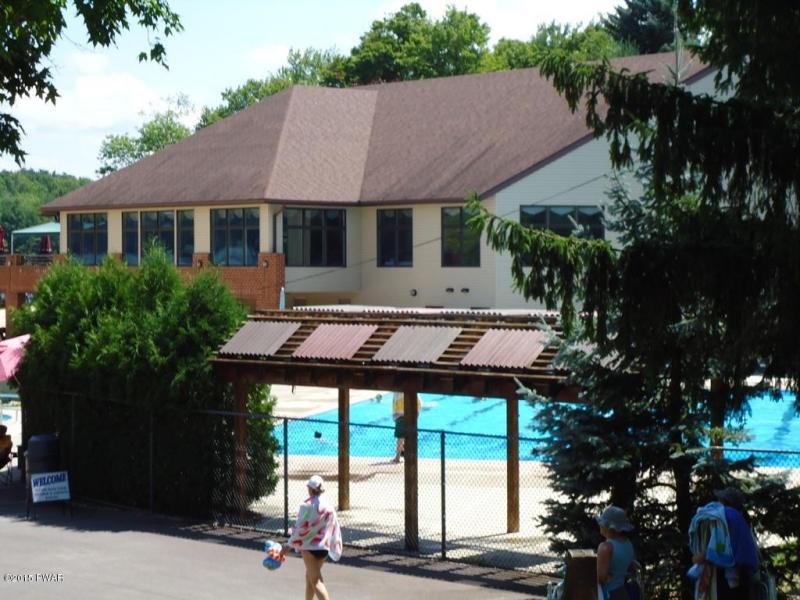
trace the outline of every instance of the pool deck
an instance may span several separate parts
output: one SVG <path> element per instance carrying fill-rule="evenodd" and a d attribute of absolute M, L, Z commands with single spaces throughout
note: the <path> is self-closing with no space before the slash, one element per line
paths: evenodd
<path fill-rule="evenodd" d="M 271 385 L 271 395 L 277 399 L 274 414 L 281 417 L 300 418 L 308 417 L 338 408 L 338 388 L 278 385 Z M 350 389 L 350 405 L 369 400 L 379 394 L 386 394 L 391 392 L 376 390 L 364 390 Z"/>

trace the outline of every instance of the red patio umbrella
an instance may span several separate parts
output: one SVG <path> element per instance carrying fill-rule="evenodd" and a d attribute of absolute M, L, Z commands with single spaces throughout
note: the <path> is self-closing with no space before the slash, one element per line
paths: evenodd
<path fill-rule="evenodd" d="M 52 254 L 52 245 L 51 240 L 49 234 L 46 234 L 42 236 L 39 250 L 40 254 Z"/>

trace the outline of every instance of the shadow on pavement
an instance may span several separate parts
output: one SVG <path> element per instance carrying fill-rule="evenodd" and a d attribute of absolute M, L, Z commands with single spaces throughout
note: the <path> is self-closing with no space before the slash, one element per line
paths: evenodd
<path fill-rule="evenodd" d="M 72 514 L 62 505 L 37 505 L 35 522 L 41 526 L 58 527 L 72 530 L 113 532 L 134 531 L 184 538 L 203 542 L 235 546 L 262 552 L 264 540 L 271 536 L 261 531 L 215 526 L 208 522 L 154 514 L 145 511 L 90 502 L 72 502 Z M 361 568 L 460 583 L 527 594 L 532 598 L 545 597 L 547 582 L 554 580 L 547 576 L 516 570 L 505 570 L 478 566 L 445 560 L 439 560 L 347 547 L 340 564 Z M 0 517 L 26 521 L 25 491 L 22 483 L 17 480 L 13 484 L 0 485 Z M 281 537 L 275 536 L 276 541 L 285 541 Z"/>

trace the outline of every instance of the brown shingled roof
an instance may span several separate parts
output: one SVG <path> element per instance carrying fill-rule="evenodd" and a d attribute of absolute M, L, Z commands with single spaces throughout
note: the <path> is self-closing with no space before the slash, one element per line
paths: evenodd
<path fill-rule="evenodd" d="M 270 97 L 128 167 L 82 187 L 44 206 L 43 213 L 52 215 L 61 210 L 267 202 L 337 204 L 376 204 L 397 202 L 460 201 L 472 190 L 486 196 L 541 166 L 564 151 L 591 138 L 581 112 L 571 113 L 565 101 L 535 68 L 343 89 L 296 86 Z M 673 58 L 671 53 L 622 58 L 614 63 L 633 72 L 652 71 L 651 79 L 660 79 Z M 685 77 L 688 81 L 710 70 L 697 60 Z"/>

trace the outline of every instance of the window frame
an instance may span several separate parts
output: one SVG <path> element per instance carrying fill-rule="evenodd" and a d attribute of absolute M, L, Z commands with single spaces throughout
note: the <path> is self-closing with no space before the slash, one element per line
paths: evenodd
<path fill-rule="evenodd" d="M 211 243 L 210 250 L 211 262 L 216 266 L 229 267 L 229 268 L 258 266 L 258 256 L 261 252 L 260 244 L 261 212 L 259 206 L 245 206 L 240 207 L 214 208 L 209 211 L 210 225 L 210 239 Z M 231 231 L 241 234 L 241 240 L 242 260 L 241 264 L 231 264 L 230 254 L 231 244 Z M 215 258 L 215 250 L 218 231 L 225 231 L 225 261 L 217 262 Z M 255 232 L 256 250 L 252 263 L 248 260 L 247 244 L 248 233 Z M 230 212 L 238 210 L 242 211 L 241 226 L 231 226 Z M 224 227 L 215 227 L 215 214 L 220 212 L 224 211 L 225 215 L 224 219 L 225 223 Z M 248 211 L 256 211 L 255 225 L 251 225 L 248 216 Z"/>
<path fill-rule="evenodd" d="M 380 209 L 376 210 L 377 231 L 376 232 L 376 264 L 378 268 L 409 268 L 413 267 L 413 208 L 394 208 L 392 209 Z M 382 255 L 382 234 L 387 231 L 391 232 L 390 234 L 393 238 L 393 247 L 395 260 L 395 264 L 386 264 L 385 259 Z M 401 264 L 399 259 L 400 255 L 400 234 L 402 230 L 408 230 L 410 249 L 409 247 L 410 260 L 406 263 Z M 384 225 L 381 218 L 381 213 L 394 212 L 394 223 L 388 227 Z M 399 212 L 409 212 L 409 225 L 406 227 L 399 224 Z"/>
<path fill-rule="evenodd" d="M 192 266 L 194 257 L 195 229 L 195 220 L 194 209 L 184 209 L 182 210 L 176 210 L 175 221 L 176 240 L 175 244 L 176 248 L 175 254 L 176 266 Z M 188 263 L 184 258 L 183 251 L 182 253 L 184 236 L 190 237 L 191 243 L 191 253 L 188 257 Z M 191 226 L 185 226 L 182 221 L 181 216 L 188 213 L 191 213 Z"/>
<path fill-rule="evenodd" d="M 441 254 L 441 268 L 480 268 L 481 264 L 481 236 L 479 235 L 477 241 L 477 264 L 446 264 L 445 259 L 446 254 L 445 249 L 446 238 L 445 223 L 445 210 L 459 210 L 459 237 L 459 255 L 464 256 L 466 220 L 472 215 L 465 217 L 468 208 L 464 206 L 442 206 L 440 212 L 440 226 L 441 242 L 440 246 Z"/>
<path fill-rule="evenodd" d="M 283 212 L 283 251 L 286 267 L 319 268 L 347 268 L 347 209 L 322 207 L 284 207 Z M 338 231 L 341 235 L 342 240 L 341 255 L 341 264 L 331 264 L 328 259 L 328 230 Z M 310 235 L 313 230 L 321 233 L 322 262 L 318 265 L 311 265 L 311 251 L 307 251 L 306 236 Z M 302 255 L 299 263 L 290 260 L 289 247 L 289 236 L 291 231 L 300 231 L 300 246 L 302 250 Z M 326 226 L 325 215 L 326 211 L 334 211 L 340 214 L 341 227 L 337 228 Z M 312 210 L 321 212 L 322 225 L 311 225 L 307 216 Z M 288 223 L 288 218 L 292 212 L 300 212 L 300 225 L 293 225 Z"/>
<path fill-rule="evenodd" d="M 124 262 L 129 266 L 139 266 L 141 260 L 140 251 L 141 244 L 140 233 L 140 211 L 123 211 L 121 216 L 122 222 L 122 257 Z M 128 250 L 126 245 L 127 237 L 129 233 L 134 233 L 135 244 L 136 244 L 134 255 L 135 255 L 135 262 L 128 262 Z M 135 229 L 130 227 L 126 217 L 130 215 L 135 216 Z"/>
<path fill-rule="evenodd" d="M 82 264 L 89 266 L 96 266 L 100 265 L 108 254 L 108 212 L 91 212 L 89 213 L 71 213 L 67 215 L 67 247 L 68 253 L 75 255 L 72 248 L 72 239 L 75 235 L 79 236 L 80 244 L 80 251 L 78 255 Z M 85 240 L 92 237 L 93 251 L 93 262 L 87 262 L 85 256 Z M 105 251 L 100 254 L 98 252 L 98 239 L 103 235 L 105 244 Z M 91 232 L 82 226 L 86 217 L 91 217 L 92 221 L 92 225 Z M 72 223 L 73 217 L 77 218 L 81 225 L 78 231 L 74 231 Z M 105 223 L 104 228 L 98 228 L 97 223 L 98 217 L 102 217 Z"/>
<path fill-rule="evenodd" d="M 550 211 L 553 209 L 570 209 L 572 214 L 568 215 L 573 218 L 575 222 L 581 225 L 580 213 L 581 209 L 594 209 L 602 213 L 600 206 L 594 205 L 547 205 L 531 204 L 529 205 L 520 205 L 520 215 L 519 220 L 520 224 L 538 229 L 553 231 L 550 225 Z M 523 222 L 523 215 L 527 215 L 523 210 L 527 208 L 532 208 L 543 209 L 545 212 L 545 226 L 542 228 L 527 224 Z M 584 238 L 587 239 L 605 239 L 605 226 L 601 225 L 602 229 L 602 236 L 598 237 Z"/>

